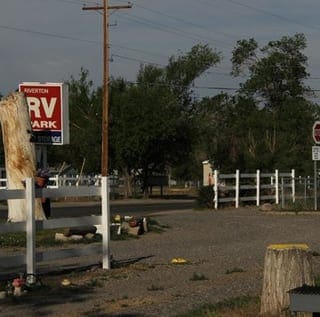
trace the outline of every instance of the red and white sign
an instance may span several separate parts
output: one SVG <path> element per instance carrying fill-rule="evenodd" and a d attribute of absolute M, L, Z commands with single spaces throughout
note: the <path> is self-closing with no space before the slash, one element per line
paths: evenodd
<path fill-rule="evenodd" d="M 316 144 L 320 144 L 320 121 L 316 121 L 313 126 L 312 131 L 313 139 Z"/>
<path fill-rule="evenodd" d="M 44 84 L 29 82 L 31 83 L 23 83 L 19 85 L 19 90 L 25 94 L 29 110 L 32 128 L 36 140 L 35 143 L 46 144 L 53 144 L 60 145 L 69 143 L 69 120 L 68 97 L 68 87 L 66 84 L 58 83 L 48 83 Z"/>

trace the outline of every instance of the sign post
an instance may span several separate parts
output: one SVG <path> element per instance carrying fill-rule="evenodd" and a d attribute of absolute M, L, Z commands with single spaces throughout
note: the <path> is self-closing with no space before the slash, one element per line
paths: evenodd
<path fill-rule="evenodd" d="M 317 161 L 319 161 L 320 159 L 320 146 L 313 146 L 312 149 L 312 158 L 314 162 L 314 209 L 317 210 Z M 320 121 L 316 121 L 313 126 L 312 131 L 312 136 L 315 143 L 316 144 L 320 144 Z"/>

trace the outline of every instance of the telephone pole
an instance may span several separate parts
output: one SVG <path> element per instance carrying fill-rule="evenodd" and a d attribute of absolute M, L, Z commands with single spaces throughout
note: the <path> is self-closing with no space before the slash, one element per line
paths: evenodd
<path fill-rule="evenodd" d="M 102 176 L 108 176 L 108 161 L 109 153 L 108 149 L 109 145 L 109 30 L 108 11 L 111 10 L 125 9 L 132 8 L 131 4 L 126 5 L 108 6 L 108 0 L 103 0 L 103 6 L 82 7 L 83 10 L 103 10 L 103 91 L 102 114 L 102 136 L 101 159 L 101 172 Z"/>

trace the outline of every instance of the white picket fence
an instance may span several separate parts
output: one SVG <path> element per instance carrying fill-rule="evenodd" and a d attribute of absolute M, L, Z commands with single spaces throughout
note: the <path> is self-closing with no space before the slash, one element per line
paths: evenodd
<path fill-rule="evenodd" d="M 22 254 L 0 257 L 0 268 L 11 268 L 25 265 L 27 275 L 32 276 L 36 276 L 36 264 L 41 262 L 81 256 L 85 256 L 93 254 L 102 254 L 102 267 L 105 269 L 110 269 L 110 252 L 109 248 L 110 234 L 110 210 L 108 194 L 109 192 L 108 177 L 101 177 L 101 186 L 67 186 L 56 188 L 35 188 L 34 179 L 30 178 L 26 179 L 26 190 L 16 190 L 0 189 L 0 200 L 15 199 L 26 199 L 28 208 L 26 222 L 5 223 L 0 225 L 0 234 L 15 232 L 26 231 L 26 253 Z M 65 197 L 80 197 L 82 196 L 97 196 L 101 197 L 101 216 L 90 216 L 75 218 L 64 218 L 44 220 L 35 220 L 35 198 L 44 197 L 52 198 Z M 36 252 L 35 239 L 37 230 L 64 228 L 72 228 L 82 226 L 91 226 L 93 225 L 101 225 L 102 237 L 102 244 L 94 244 L 79 248 L 64 249 Z"/>
<path fill-rule="evenodd" d="M 281 173 L 277 170 L 273 173 L 261 173 L 259 169 L 254 173 L 242 173 L 238 170 L 233 174 L 223 174 L 216 170 L 213 173 L 214 177 L 213 184 L 214 196 L 214 208 L 217 209 L 221 203 L 234 202 L 235 208 L 239 208 L 240 202 L 250 201 L 254 201 L 258 207 L 262 202 L 268 200 L 268 201 L 272 200 L 277 204 L 279 204 L 280 191 L 283 186 L 291 189 L 291 193 L 292 201 L 295 202 L 295 170 L 292 170 L 291 173 Z M 292 179 L 289 183 L 284 184 L 279 181 L 281 178 Z M 243 191 L 245 191 L 250 194 L 242 195 Z M 268 192 L 268 194 L 263 194 L 263 192 Z"/>
<path fill-rule="evenodd" d="M 101 186 L 101 175 L 56 175 L 49 178 L 49 183 L 48 188 L 57 188 L 67 186 Z M 0 189 L 6 189 L 7 187 L 7 179 L 5 178 L 0 178 Z M 114 178 L 109 178 L 109 185 L 111 182 L 111 187 L 115 182 Z"/>

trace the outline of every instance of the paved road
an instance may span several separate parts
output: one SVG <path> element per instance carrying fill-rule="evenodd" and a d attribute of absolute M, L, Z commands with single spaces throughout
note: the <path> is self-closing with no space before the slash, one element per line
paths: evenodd
<path fill-rule="evenodd" d="M 191 199 L 183 199 L 185 200 L 177 199 L 170 200 L 154 199 L 148 200 L 133 200 L 113 201 L 110 203 L 111 215 L 119 214 L 122 215 L 145 216 L 151 213 L 162 211 L 193 209 L 196 205 L 195 201 Z M 99 215 L 101 212 L 101 204 L 98 202 L 61 202 L 57 203 L 52 203 L 52 218 L 71 217 L 77 217 L 91 215 Z M 1 206 L 0 211 L 0 219 L 7 219 L 7 209 L 5 206 Z"/>

